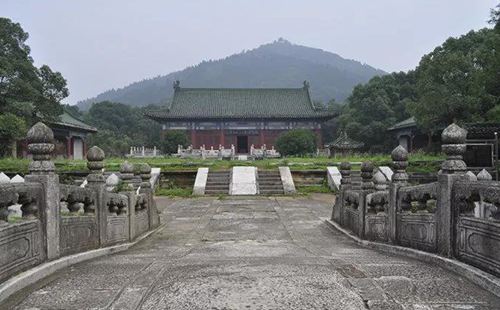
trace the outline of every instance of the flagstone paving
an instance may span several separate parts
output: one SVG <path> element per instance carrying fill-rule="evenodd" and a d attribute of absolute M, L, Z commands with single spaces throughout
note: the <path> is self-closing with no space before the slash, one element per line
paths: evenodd
<path fill-rule="evenodd" d="M 403 257 L 385 254 L 358 246 L 342 234 L 327 227 L 322 218 L 330 216 L 332 204 L 326 200 L 302 198 L 243 197 L 239 198 L 202 198 L 178 200 L 158 199 L 164 225 L 157 233 L 127 251 L 69 267 L 44 280 L 14 297 L 1 309 L 273 309 L 500 309 L 500 299 L 463 278 L 438 267 Z"/>

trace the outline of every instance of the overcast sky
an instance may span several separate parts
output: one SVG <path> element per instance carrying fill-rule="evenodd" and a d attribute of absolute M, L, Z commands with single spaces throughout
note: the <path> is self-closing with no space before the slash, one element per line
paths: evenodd
<path fill-rule="evenodd" d="M 118 88 L 142 79 L 166 74 L 209 59 L 217 59 L 271 42 L 282 37 L 294 43 L 319 48 L 336 53 L 345 58 L 355 59 L 388 72 L 413 69 L 422 56 L 451 36 L 458 36 L 471 30 L 486 27 L 490 8 L 498 4 L 498 0 L 213 0 L 93 0 L 79 1 L 57 0 L 0 0 L 0 16 L 19 22 L 30 35 L 29 43 L 36 65 L 46 64 L 67 78 L 71 95 L 64 101 L 72 104 L 112 88 Z"/>

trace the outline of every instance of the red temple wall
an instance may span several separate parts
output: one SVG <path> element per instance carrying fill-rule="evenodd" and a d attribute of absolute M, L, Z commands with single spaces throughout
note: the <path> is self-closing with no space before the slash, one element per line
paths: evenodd
<path fill-rule="evenodd" d="M 190 138 L 193 148 L 199 148 L 204 145 L 206 149 L 210 149 L 213 145 L 213 149 L 218 149 L 219 145 L 223 145 L 226 148 L 230 148 L 232 145 L 237 146 L 237 138 L 239 135 L 235 134 L 231 134 L 227 131 L 215 130 L 187 130 L 187 133 Z M 260 148 L 264 143 L 269 150 L 275 145 L 275 141 L 278 136 L 284 132 L 289 130 L 272 130 L 267 129 L 263 130 L 258 130 L 259 134 L 244 135 L 248 137 L 248 149 L 253 144 L 255 148 Z M 322 137 L 321 130 L 313 130 L 318 136 L 318 148 L 323 148 L 322 143 Z"/>

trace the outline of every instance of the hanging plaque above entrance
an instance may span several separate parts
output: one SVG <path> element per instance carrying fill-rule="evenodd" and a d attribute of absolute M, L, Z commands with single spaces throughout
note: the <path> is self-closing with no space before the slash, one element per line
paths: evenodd
<path fill-rule="evenodd" d="M 259 131 L 257 130 L 230 130 L 229 129 L 228 134 L 233 135 L 259 135 Z"/>

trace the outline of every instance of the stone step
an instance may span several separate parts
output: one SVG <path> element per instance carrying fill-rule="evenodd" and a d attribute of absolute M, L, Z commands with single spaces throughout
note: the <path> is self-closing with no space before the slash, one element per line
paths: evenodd
<path fill-rule="evenodd" d="M 210 180 L 219 181 L 225 181 L 227 180 L 228 182 L 229 178 L 230 177 L 210 177 L 210 175 L 207 179 L 207 181 L 212 181 Z"/>
<path fill-rule="evenodd" d="M 260 171 L 258 172 L 259 176 L 262 175 L 278 175 L 278 176 L 281 174 L 277 171 Z"/>
<path fill-rule="evenodd" d="M 281 180 L 281 177 L 279 176 L 259 176 L 259 180 Z"/>
<path fill-rule="evenodd" d="M 205 184 L 210 185 L 225 185 L 229 186 L 229 182 L 227 181 L 214 181 L 210 182 L 212 181 L 207 181 L 207 183 Z"/>
<path fill-rule="evenodd" d="M 206 188 L 205 193 L 207 195 L 227 195 L 229 194 L 229 190 L 207 190 Z"/>
<path fill-rule="evenodd" d="M 279 180 L 259 180 L 259 184 L 261 185 L 268 184 L 282 184 L 281 179 L 277 179 Z"/>
<path fill-rule="evenodd" d="M 282 184 L 281 180 L 259 180 L 259 182 L 258 182 L 260 185 L 271 184 L 271 185 L 276 184 Z"/>
<path fill-rule="evenodd" d="M 283 190 L 283 186 L 264 186 L 266 187 L 262 187 L 258 188 L 262 191 L 263 190 Z"/>
<path fill-rule="evenodd" d="M 284 191 L 282 190 L 260 190 L 260 194 L 263 195 L 280 195 L 284 194 Z"/>
<path fill-rule="evenodd" d="M 214 189 L 212 190 L 219 189 L 229 189 L 229 186 L 227 185 L 218 185 L 220 186 L 214 185 L 216 186 L 212 185 L 207 185 L 205 189 Z"/>

